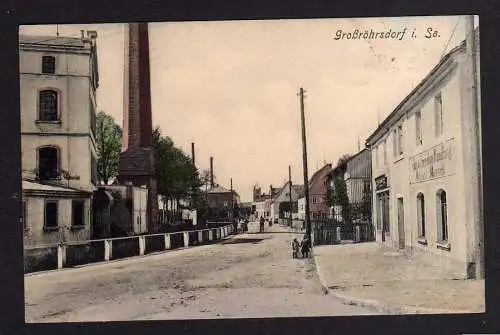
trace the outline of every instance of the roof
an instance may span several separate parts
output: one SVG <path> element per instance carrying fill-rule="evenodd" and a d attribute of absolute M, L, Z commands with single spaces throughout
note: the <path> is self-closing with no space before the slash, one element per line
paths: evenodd
<path fill-rule="evenodd" d="M 304 185 L 296 185 L 292 184 L 292 188 L 297 194 L 299 198 L 304 194 Z M 280 196 L 283 190 L 288 189 L 289 182 L 288 182 L 281 188 L 280 188 L 278 192 L 272 199 L 273 202 Z"/>
<path fill-rule="evenodd" d="M 75 37 L 49 36 L 43 36 L 23 35 L 19 35 L 19 44 L 28 44 L 50 46 L 67 46 L 85 48 L 87 43 L 84 43 L 84 39 Z"/>
<path fill-rule="evenodd" d="M 61 195 L 76 196 L 88 195 L 92 194 L 89 192 L 72 188 L 42 183 L 33 180 L 23 179 L 22 182 L 22 187 L 23 193 L 30 193 L 40 195 Z"/>
<path fill-rule="evenodd" d="M 458 53 L 465 50 L 465 39 L 457 46 L 451 49 L 432 69 L 427 75 L 398 105 L 391 113 L 376 129 L 367 139 L 365 143 L 368 146 L 373 139 L 380 133 L 383 131 L 387 131 L 386 127 L 387 128 L 396 115 L 406 104 L 424 85 L 430 81 L 432 77 L 436 74 L 447 61 Z M 477 28 L 475 29 L 476 39 L 476 45 L 478 45 L 479 37 L 479 29 Z"/>
<path fill-rule="evenodd" d="M 332 164 L 328 163 L 329 164 L 326 164 L 321 168 L 314 173 L 310 179 L 310 182 L 308 183 L 312 184 L 312 183 L 320 174 L 322 172 L 326 169 L 331 170 L 332 168 Z"/>
<path fill-rule="evenodd" d="M 231 193 L 231 190 L 229 190 L 221 186 L 217 186 L 215 187 L 214 187 L 209 190 L 208 189 L 208 193 Z"/>

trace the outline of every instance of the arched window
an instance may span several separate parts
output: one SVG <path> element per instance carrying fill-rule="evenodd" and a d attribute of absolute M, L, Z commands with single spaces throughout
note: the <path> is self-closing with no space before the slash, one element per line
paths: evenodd
<path fill-rule="evenodd" d="M 54 90 L 43 90 L 39 92 L 39 121 L 59 121 L 58 102 L 58 92 Z"/>
<path fill-rule="evenodd" d="M 55 72 L 55 57 L 53 56 L 42 56 L 42 73 L 45 74 L 54 74 Z"/>
<path fill-rule="evenodd" d="M 438 239 L 443 242 L 448 241 L 448 234 L 447 211 L 447 196 L 445 190 L 439 190 L 436 194 L 436 203 L 438 234 Z"/>
<path fill-rule="evenodd" d="M 425 203 L 424 196 L 421 192 L 417 196 L 417 215 L 418 229 L 419 237 L 421 238 L 425 238 L 426 236 L 426 231 L 425 210 Z"/>
<path fill-rule="evenodd" d="M 57 147 L 42 147 L 38 149 L 38 179 L 43 180 L 57 179 L 59 176 L 59 151 Z"/>

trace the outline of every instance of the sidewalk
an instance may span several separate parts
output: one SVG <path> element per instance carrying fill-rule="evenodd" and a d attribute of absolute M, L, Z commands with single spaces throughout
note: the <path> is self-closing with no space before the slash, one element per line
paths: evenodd
<path fill-rule="evenodd" d="M 484 280 L 473 281 L 459 279 L 450 274 L 445 272 L 443 268 L 430 264 L 417 256 L 409 257 L 395 252 L 395 250 L 380 246 L 376 242 L 368 243 L 320 246 L 314 247 L 314 255 L 317 271 L 324 289 L 328 293 L 350 304 L 370 307 L 380 312 L 391 314 L 476 313 L 484 312 L 485 305 Z"/>

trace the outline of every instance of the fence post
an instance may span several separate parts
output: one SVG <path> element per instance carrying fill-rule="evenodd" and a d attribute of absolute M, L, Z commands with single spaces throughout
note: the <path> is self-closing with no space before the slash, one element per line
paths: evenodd
<path fill-rule="evenodd" d="M 337 226 L 336 229 L 336 240 L 340 243 L 342 239 L 341 237 L 340 226 Z"/>
<path fill-rule="evenodd" d="M 184 247 L 188 247 L 189 245 L 189 232 L 183 232 L 184 242 Z"/>
<path fill-rule="evenodd" d="M 201 243 L 203 242 L 203 233 L 202 231 L 198 231 L 198 242 Z"/>
<path fill-rule="evenodd" d="M 145 251 L 145 236 L 139 236 L 139 255 L 142 256 L 144 255 Z"/>
<path fill-rule="evenodd" d="M 171 243 L 170 234 L 164 234 L 165 240 L 165 250 L 167 250 L 171 248 Z"/>
<path fill-rule="evenodd" d="M 58 269 L 60 269 L 64 267 L 66 263 L 66 245 L 62 244 L 59 244 L 57 248 L 57 265 Z"/>
<path fill-rule="evenodd" d="M 212 241 L 213 239 L 213 231 L 211 228 L 209 231 L 209 241 Z"/>
<path fill-rule="evenodd" d="M 109 261 L 112 257 L 112 240 L 104 240 L 104 257 L 105 261 Z"/>
<path fill-rule="evenodd" d="M 360 227 L 361 226 L 357 225 L 355 227 L 355 235 L 356 233 L 355 240 L 358 244 L 359 243 L 361 239 L 360 238 Z"/>

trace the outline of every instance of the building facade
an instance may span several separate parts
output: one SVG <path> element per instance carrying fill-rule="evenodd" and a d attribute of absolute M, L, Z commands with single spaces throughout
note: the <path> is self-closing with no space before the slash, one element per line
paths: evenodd
<path fill-rule="evenodd" d="M 309 182 L 309 198 L 311 219 L 313 220 L 326 219 L 329 214 L 329 207 L 326 201 L 326 197 L 328 186 L 328 176 L 332 169 L 332 164 L 325 164 L 323 167 L 314 173 Z"/>
<path fill-rule="evenodd" d="M 304 195 L 304 185 L 291 185 L 291 192 L 290 189 L 290 183 L 287 182 L 277 193 L 272 200 L 270 207 L 270 215 L 273 222 L 277 219 L 283 219 L 287 217 L 284 213 L 289 211 L 290 204 L 290 197 L 292 204 L 292 213 L 297 211 L 297 203 L 298 199 Z"/>
<path fill-rule="evenodd" d="M 465 161 L 470 159 L 467 144 L 466 128 L 462 120 L 466 114 L 471 112 L 471 94 L 467 93 L 472 81 L 468 74 L 471 62 L 463 43 L 447 54 L 416 88 L 409 94 L 366 141 L 372 155 L 373 209 L 373 218 L 376 231 L 376 240 L 409 252 L 421 252 L 437 261 L 443 261 L 444 266 L 463 276 L 469 276 L 477 248 L 469 242 L 475 238 L 471 234 L 474 216 L 481 215 L 467 210 L 471 192 L 468 185 L 473 172 L 465 168 Z"/>
<path fill-rule="evenodd" d="M 76 38 L 37 36 L 20 36 L 19 52 L 20 62 L 20 94 L 24 224 L 24 237 L 25 245 L 33 245 L 71 240 L 85 240 L 91 236 L 91 195 L 97 184 L 97 175 L 95 135 L 96 113 L 96 91 L 98 87 L 98 70 L 95 32 L 88 32 L 86 37 L 82 32 L 82 38 Z"/>
<path fill-rule="evenodd" d="M 365 148 L 352 157 L 347 161 L 347 165 L 344 177 L 349 204 L 351 211 L 350 211 L 352 218 L 371 218 L 371 198 L 372 194 L 371 189 L 371 153 L 369 149 Z"/>

